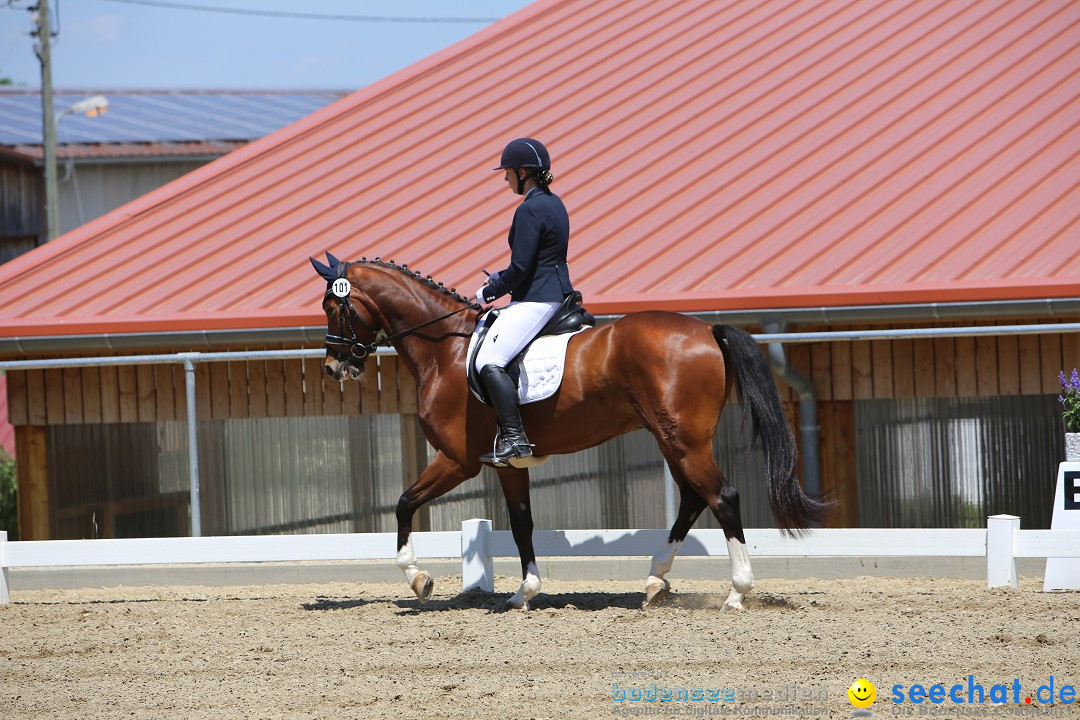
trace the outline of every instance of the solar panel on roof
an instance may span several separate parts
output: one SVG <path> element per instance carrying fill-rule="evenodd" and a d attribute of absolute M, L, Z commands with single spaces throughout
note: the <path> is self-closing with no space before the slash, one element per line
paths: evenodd
<path fill-rule="evenodd" d="M 104 93 L 109 101 L 108 113 L 91 119 L 80 115 L 65 115 L 57 125 L 58 143 L 183 142 L 223 140 L 254 140 L 310 114 L 345 95 L 343 91 L 271 92 L 233 92 L 198 93 L 166 92 Z M 42 144 L 41 102 L 39 93 L 0 92 L 0 145 Z M 54 106 L 57 113 L 93 93 L 73 93 L 61 92 L 54 95 Z"/>

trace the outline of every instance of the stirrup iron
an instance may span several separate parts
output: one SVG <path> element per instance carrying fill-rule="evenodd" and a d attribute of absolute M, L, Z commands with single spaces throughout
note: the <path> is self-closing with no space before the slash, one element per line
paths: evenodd
<path fill-rule="evenodd" d="M 517 442 L 507 442 L 504 435 L 500 433 L 495 438 L 491 452 L 483 455 L 478 459 L 483 463 L 491 464 L 497 467 L 518 466 L 512 461 L 526 459 L 533 456 L 533 445 L 527 441 L 527 437 L 522 434 Z"/>

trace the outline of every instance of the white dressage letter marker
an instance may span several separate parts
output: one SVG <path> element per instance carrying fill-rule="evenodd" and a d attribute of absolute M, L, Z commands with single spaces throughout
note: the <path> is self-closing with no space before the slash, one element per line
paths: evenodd
<path fill-rule="evenodd" d="M 1050 529 L 1055 530 L 1080 530 L 1080 462 L 1067 462 L 1059 464 Z M 1046 561 L 1044 576 L 1044 591 L 1063 589 L 1080 589 L 1080 559 L 1074 558 L 1048 557 Z"/>

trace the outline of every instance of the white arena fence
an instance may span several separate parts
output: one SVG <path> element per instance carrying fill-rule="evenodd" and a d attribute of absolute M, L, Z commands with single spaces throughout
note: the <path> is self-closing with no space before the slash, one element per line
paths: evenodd
<path fill-rule="evenodd" d="M 29 541 L 7 542 L 7 533 L 0 530 L 0 603 L 10 603 L 10 568 L 216 563 L 238 563 L 380 559 L 392 561 L 396 558 L 396 533 L 382 533 Z M 987 529 L 818 529 L 801 538 L 788 538 L 775 529 L 750 529 L 745 531 L 750 557 L 824 558 L 843 557 L 987 557 L 987 587 L 1017 586 L 1016 557 L 1080 558 L 1080 530 L 1021 530 L 1018 516 L 996 515 L 988 518 Z M 510 531 L 492 531 L 490 519 L 465 520 L 461 531 L 413 532 L 413 549 L 418 558 L 461 558 L 463 589 L 494 590 L 493 557 L 519 557 Z M 639 529 L 635 530 L 535 530 L 534 547 L 538 557 L 650 557 L 667 540 L 667 529 Z M 722 530 L 691 530 L 678 555 L 727 557 L 727 544 Z"/>

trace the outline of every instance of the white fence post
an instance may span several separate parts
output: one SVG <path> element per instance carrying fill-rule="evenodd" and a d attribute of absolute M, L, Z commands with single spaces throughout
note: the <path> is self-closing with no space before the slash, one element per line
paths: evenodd
<path fill-rule="evenodd" d="M 490 592 L 494 591 L 493 559 L 488 552 L 488 537 L 491 532 L 491 521 L 486 519 L 470 519 L 462 523 L 461 540 L 462 575 L 462 591 L 467 591 L 473 588 L 477 588 Z"/>
<path fill-rule="evenodd" d="M 1009 586 L 1015 589 L 1018 584 L 1014 550 L 1015 533 L 1020 529 L 1020 518 L 1012 515 L 997 515 L 988 517 L 987 526 L 986 551 L 987 563 L 987 588 Z"/>
<path fill-rule="evenodd" d="M 190 537 L 202 537 L 201 516 L 200 484 L 198 458 L 198 442 L 196 396 L 196 380 L 195 363 L 193 359 L 199 353 L 186 353 L 182 362 L 185 372 L 188 454 L 190 522 Z"/>
<path fill-rule="evenodd" d="M 7 604 L 10 602 L 9 585 L 9 570 L 6 563 L 6 557 L 7 531 L 0 531 L 0 604 Z"/>

